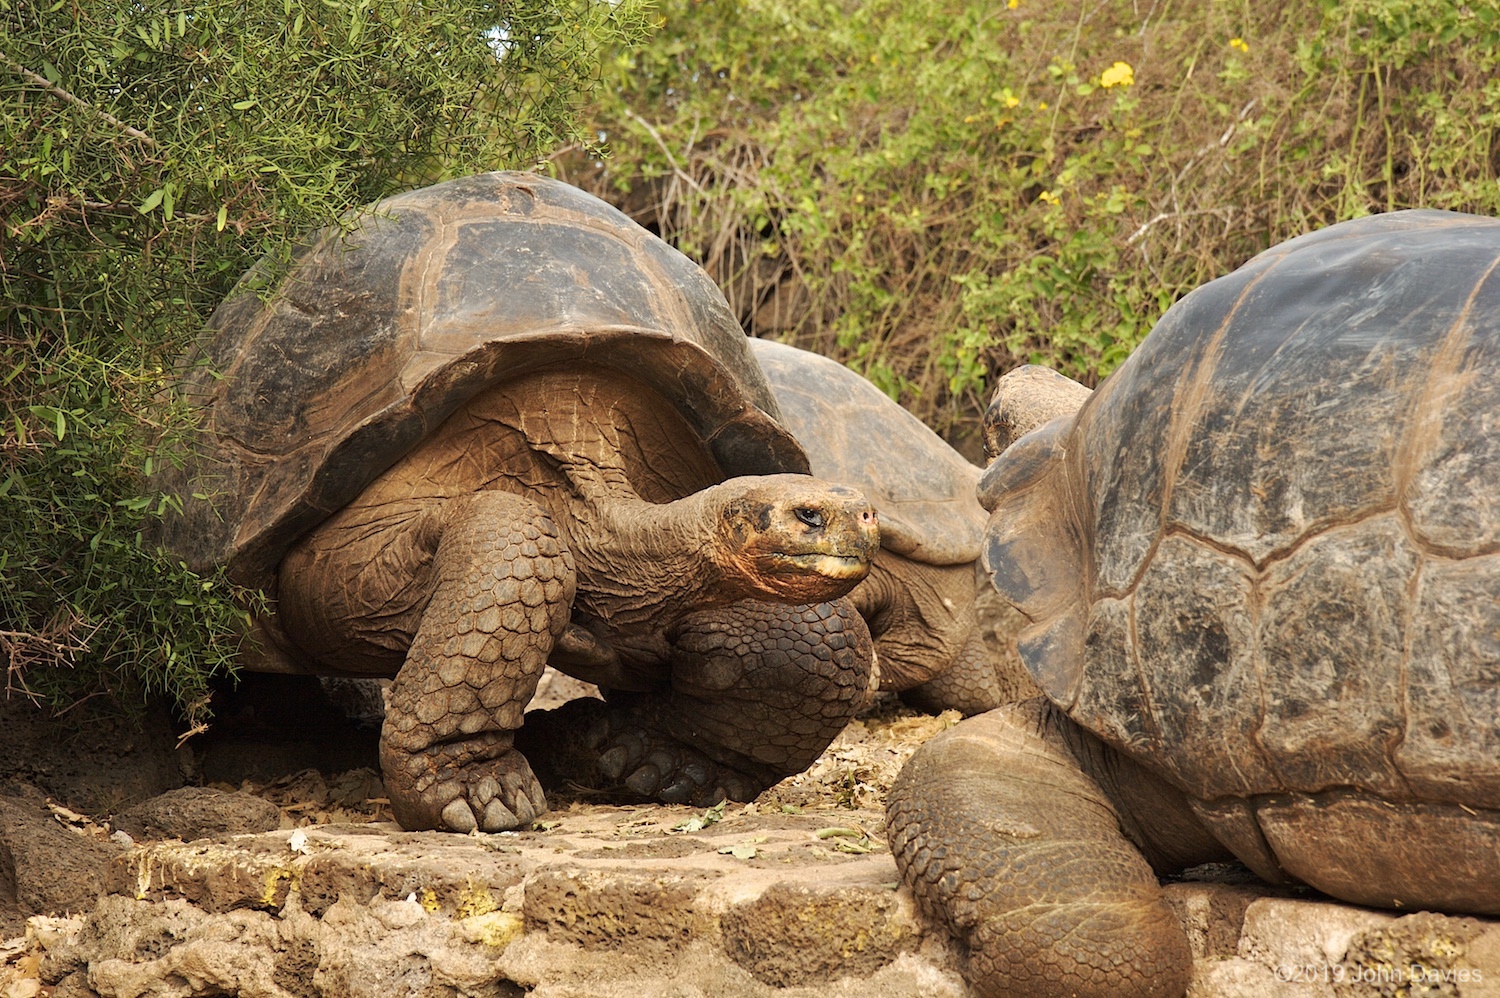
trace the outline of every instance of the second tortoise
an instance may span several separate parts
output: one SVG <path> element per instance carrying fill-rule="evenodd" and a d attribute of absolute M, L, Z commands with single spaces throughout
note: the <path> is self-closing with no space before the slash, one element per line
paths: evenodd
<path fill-rule="evenodd" d="M 881 546 L 869 575 L 849 594 L 876 640 L 880 689 L 898 693 L 909 705 L 932 712 L 956 708 L 967 716 L 1037 694 L 1035 686 L 1009 649 L 991 647 L 984 634 L 996 624 L 979 606 L 975 595 L 989 583 L 977 571 L 987 514 L 976 497 L 980 471 L 916 417 L 850 368 L 820 354 L 765 339 L 752 339 L 751 348 L 776 397 L 783 425 L 798 438 L 817 477 L 856 487 L 871 500 L 881 519 Z"/>

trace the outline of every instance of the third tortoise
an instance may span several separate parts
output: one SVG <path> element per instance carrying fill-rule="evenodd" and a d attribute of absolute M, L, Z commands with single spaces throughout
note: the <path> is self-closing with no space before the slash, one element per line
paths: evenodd
<path fill-rule="evenodd" d="M 976 493 L 980 471 L 922 422 L 853 369 L 814 352 L 769 340 L 751 339 L 752 350 L 776 397 L 783 425 L 799 440 L 817 477 L 856 486 L 874 504 L 881 521 L 881 546 L 868 577 L 849 594 L 875 638 L 880 689 L 898 693 L 909 704 L 933 712 L 952 708 L 969 715 L 1035 695 L 1036 688 L 1014 657 L 986 643 L 985 632 L 996 625 L 975 601 L 978 586 L 988 586 L 988 578 L 976 578 L 986 517 Z"/>
<path fill-rule="evenodd" d="M 980 498 L 992 512 L 984 557 L 996 587 L 1032 620 L 1019 650 L 1046 697 L 968 720 L 921 748 L 890 795 L 888 833 L 904 879 L 968 946 L 970 979 L 982 994 L 1182 994 L 1191 968 L 1187 939 L 1157 890 L 1157 873 L 1233 855 L 1266 880 L 1303 882 L 1339 899 L 1377 907 L 1500 915 L 1500 220 L 1438 211 L 1405 211 L 1346 222 L 1283 243 L 1182 299 L 1074 415 L 1052 420 L 1009 446 L 983 476 Z M 1025 415 L 991 423 L 1026 426 Z"/>

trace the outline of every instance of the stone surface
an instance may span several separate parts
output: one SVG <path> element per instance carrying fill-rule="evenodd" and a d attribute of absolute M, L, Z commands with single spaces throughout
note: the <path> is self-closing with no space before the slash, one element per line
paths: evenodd
<path fill-rule="evenodd" d="M 122 707 L 112 709 L 104 699 L 83 702 L 60 714 L 20 696 L 0 696 L 0 794 L 16 794 L 20 785 L 32 786 L 71 808 L 95 816 L 115 811 L 184 784 L 183 757 L 173 749 L 178 738 L 168 709 L 159 703 L 144 707 L 136 717 L 125 714 Z"/>
<path fill-rule="evenodd" d="M 723 817 L 687 808 L 582 806 L 548 818 L 545 830 L 487 836 L 402 832 L 391 825 L 327 826 L 140 846 L 111 864 L 108 896 L 87 916 L 39 940 L 42 980 L 55 982 L 84 970 L 94 991 L 105 998 L 182 998 L 216 991 L 270 996 L 503 995 L 665 994 L 957 996 L 962 988 L 945 941 L 927 939 L 878 837 L 879 813 L 863 810 L 762 814 L 753 806 L 727 809 Z"/>
<path fill-rule="evenodd" d="M 878 834 L 878 811 L 826 805 L 793 813 L 766 802 L 706 812 L 685 807 L 573 805 L 528 832 L 485 835 L 403 832 L 388 823 L 313 827 L 138 846 L 110 864 L 107 896 L 83 917 L 31 920 L 24 952 L 35 961 L 30 978 L 83 998 L 174 998 L 217 993 L 285 998 L 532 995 L 536 998 L 855 998 L 958 998 L 965 994 L 952 944 L 916 913 Z M 1500 923 L 1491 920 L 1358 909 L 1245 882 L 1244 872 L 1219 871 L 1222 881 L 1182 882 L 1164 888 L 1194 944 L 1194 998 L 1339 998 L 1350 995 L 1491 995 L 1500 979 Z M 23 979 L 15 958 L 0 964 L 0 992 Z"/>
<path fill-rule="evenodd" d="M 366 769 L 328 776 L 310 771 L 241 786 L 277 806 L 280 830 L 182 841 L 144 841 L 128 850 L 107 843 L 109 830 L 27 788 L 0 804 L 33 890 L 75 894 L 28 894 L 29 908 L 12 907 L 0 941 L 0 998 L 169 998 L 206 994 L 290 998 L 438 998 L 963 998 L 958 954 L 943 932 L 921 919 L 898 880 L 881 831 L 885 790 L 915 746 L 956 719 L 916 716 L 891 703 L 850 726 L 810 770 L 773 787 L 754 804 L 708 808 L 603 805 L 584 795 L 555 794 L 553 811 L 528 832 L 475 836 L 401 832 L 390 821 L 377 776 Z M 1490 920 L 1365 910 L 1322 900 L 1306 889 L 1265 887 L 1236 866 L 1201 867 L 1163 889 L 1194 947 L 1194 998 L 1344 998 L 1351 995 L 1496 995 L 1500 990 L 1500 923 Z M 59 866 L 59 850 L 83 844 L 80 862 Z M 8 897 L 6 873 L 0 864 L 0 898 Z M 71 917 L 22 916 L 44 909 Z"/>
<path fill-rule="evenodd" d="M 121 848 L 86 831 L 63 823 L 38 790 L 18 795 L 0 797 L 0 938 L 19 934 L 28 916 L 83 911 L 92 905 L 103 890 L 105 867 Z M 62 815 L 73 814 L 65 809 L 59 809 Z"/>
<path fill-rule="evenodd" d="M 152 798 L 118 816 L 112 824 L 135 838 L 170 838 L 193 840 L 219 834 L 253 833 L 276 829 L 281 824 L 281 812 L 272 802 L 248 793 L 224 791 L 208 787 L 183 787 Z"/>

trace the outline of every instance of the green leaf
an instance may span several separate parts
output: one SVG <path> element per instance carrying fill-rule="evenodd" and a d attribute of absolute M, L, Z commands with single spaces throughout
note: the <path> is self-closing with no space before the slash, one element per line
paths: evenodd
<path fill-rule="evenodd" d="M 708 809 L 700 816 L 695 816 L 677 824 L 671 827 L 673 831 L 694 832 L 699 831 L 722 820 L 727 800 Z"/>
<path fill-rule="evenodd" d="M 258 98 L 251 98 L 235 102 L 230 106 L 237 111 L 243 111 L 255 106 L 259 102 Z"/>
<path fill-rule="evenodd" d="M 155 189 L 139 206 L 137 210 L 141 214 L 148 214 L 156 209 L 162 202 L 166 193 L 165 187 Z"/>

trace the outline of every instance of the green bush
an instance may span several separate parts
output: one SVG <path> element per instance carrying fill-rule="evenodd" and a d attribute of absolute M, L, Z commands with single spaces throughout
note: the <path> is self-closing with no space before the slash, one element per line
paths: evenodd
<path fill-rule="evenodd" d="M 606 164 L 573 166 L 574 179 L 603 191 L 701 261 L 725 288 L 751 333 L 787 339 L 842 358 L 954 437 L 973 430 L 990 377 L 1023 362 L 1045 362 L 1091 385 L 1120 363 L 1171 302 L 1277 241 L 1355 215 L 1418 205 L 1498 213 L 1500 1 L 1393 0 L 1280 4 L 893 0 L 662 0 L 664 22 L 653 45 L 616 57 L 617 86 L 598 119 L 613 152 Z"/>
<path fill-rule="evenodd" d="M 577 116 L 598 78 L 601 46 L 627 46 L 647 31 L 640 1 L 603 5 L 586 0 L 521 0 L 506 4 L 380 0 L 213 0 L 192 4 L 99 0 L 44 5 L 0 0 L 0 459 L 0 643 L 8 690 L 56 699 L 120 689 L 168 690 L 191 714 L 201 703 L 209 677 L 230 670 L 253 594 L 234 594 L 222 578 L 200 578 L 154 551 L 142 531 L 172 498 L 152 493 L 148 477 L 189 421 L 162 392 L 176 357 L 241 273 L 264 254 L 281 260 L 297 235 L 398 189 L 480 170 L 537 165 L 561 145 L 582 141 Z"/>

